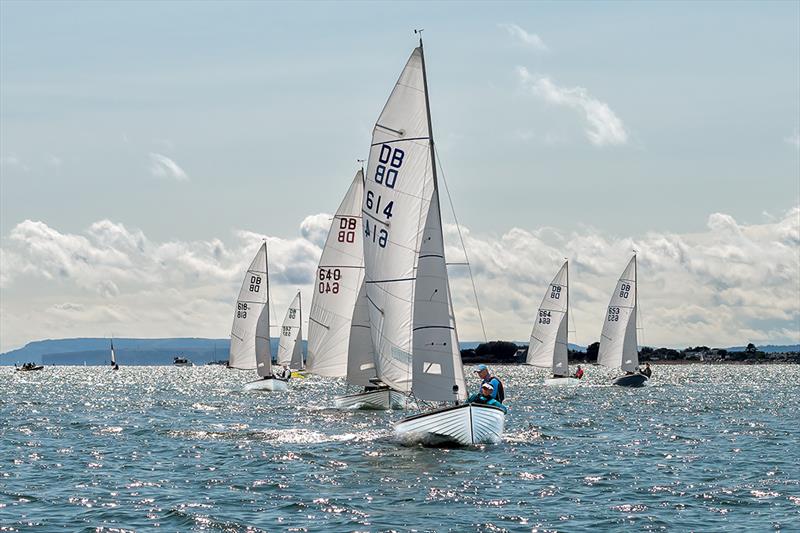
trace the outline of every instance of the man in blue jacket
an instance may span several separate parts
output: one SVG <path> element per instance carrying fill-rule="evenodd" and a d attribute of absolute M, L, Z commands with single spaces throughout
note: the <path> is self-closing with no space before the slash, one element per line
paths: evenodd
<path fill-rule="evenodd" d="M 475 367 L 474 372 L 478 374 L 482 381 L 482 384 L 488 384 L 492 385 L 492 393 L 491 398 L 497 400 L 502 403 L 505 399 L 504 388 L 502 382 L 498 378 L 491 375 L 488 368 L 485 364 L 480 364 Z"/>
<path fill-rule="evenodd" d="M 483 383 L 480 392 L 473 395 L 468 398 L 467 403 L 473 403 L 489 405 L 502 409 L 505 414 L 507 411 L 507 407 L 497 400 L 492 397 L 494 387 L 489 383 Z"/>

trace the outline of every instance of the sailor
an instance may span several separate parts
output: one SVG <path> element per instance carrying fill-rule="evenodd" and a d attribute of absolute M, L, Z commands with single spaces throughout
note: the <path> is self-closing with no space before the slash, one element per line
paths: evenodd
<path fill-rule="evenodd" d="M 497 400 L 502 403 L 505 397 L 503 384 L 497 377 L 491 376 L 488 367 L 484 364 L 479 364 L 474 368 L 474 372 L 482 379 L 482 384 L 488 384 L 492 385 L 491 394 L 491 398 Z"/>
<path fill-rule="evenodd" d="M 497 407 L 503 410 L 504 413 L 507 412 L 507 407 L 497 400 L 493 398 L 494 388 L 491 383 L 483 383 L 479 392 L 469 397 L 466 403 L 473 403 L 489 405 Z"/>
<path fill-rule="evenodd" d="M 276 377 L 283 380 L 288 381 L 291 377 L 291 369 L 287 366 L 289 365 L 284 364 L 281 369 L 279 374 Z"/>
<path fill-rule="evenodd" d="M 584 370 L 580 367 L 582 366 L 578 365 L 577 369 L 574 375 L 575 378 L 578 379 L 582 379 L 582 378 L 584 375 Z"/>
<path fill-rule="evenodd" d="M 650 378 L 652 374 L 652 370 L 649 363 L 646 363 L 644 369 L 640 371 L 641 373 L 642 374 L 649 378 Z"/>

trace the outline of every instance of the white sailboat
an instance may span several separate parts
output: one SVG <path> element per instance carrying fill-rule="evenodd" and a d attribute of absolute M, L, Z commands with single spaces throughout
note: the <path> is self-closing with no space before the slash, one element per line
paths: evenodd
<path fill-rule="evenodd" d="M 117 364 L 114 346 L 113 345 L 113 336 L 110 340 L 110 352 L 111 366 L 112 370 L 119 370 L 119 365 Z"/>
<path fill-rule="evenodd" d="M 244 390 L 288 391 L 286 380 L 279 379 L 273 375 L 272 370 L 269 328 L 269 293 L 267 248 L 264 242 L 251 263 L 245 275 L 238 297 L 232 327 L 228 368 L 256 370 L 260 379 L 245 384 Z"/>
<path fill-rule="evenodd" d="M 299 290 L 295 297 L 287 310 L 280 332 L 277 359 L 277 365 L 287 367 L 293 370 L 302 370 L 304 367 L 302 348 L 302 311 L 301 294 Z"/>
<path fill-rule="evenodd" d="M 357 172 L 333 219 L 319 262 L 309 318 L 307 372 L 327 377 L 345 377 L 348 384 L 364 388 L 363 392 L 334 398 L 335 406 L 340 409 L 391 409 L 392 401 L 404 403 L 406 396 L 374 384 L 376 374 L 364 284 L 363 245 L 361 213 L 364 185 L 363 169 Z"/>
<path fill-rule="evenodd" d="M 639 366 L 636 317 L 638 301 L 637 270 L 637 258 L 634 254 L 618 281 L 607 310 L 606 317 L 602 331 L 598 355 L 598 364 L 610 368 L 623 370 L 627 374 L 614 380 L 613 384 L 621 386 L 638 387 L 643 386 L 648 379 L 646 376 L 637 372 Z"/>
<path fill-rule="evenodd" d="M 418 400 L 434 402 L 455 402 L 454 406 L 428 411 L 402 420 L 395 425 L 395 432 L 400 438 L 432 444 L 468 445 L 499 440 L 505 421 L 504 411 L 492 406 L 461 403 L 467 396 L 450 294 L 444 251 L 435 158 L 422 41 L 413 51 L 375 125 L 366 177 L 363 207 L 366 296 L 378 378 L 395 392 L 412 395 Z"/>
<path fill-rule="evenodd" d="M 569 376 L 568 357 L 568 341 L 569 285 L 568 262 L 566 260 L 548 287 L 537 313 L 536 321 L 531 334 L 527 357 L 525 363 L 536 367 L 552 369 L 553 377 L 544 381 L 546 386 L 559 385 L 576 385 L 581 382 L 577 379 Z"/>

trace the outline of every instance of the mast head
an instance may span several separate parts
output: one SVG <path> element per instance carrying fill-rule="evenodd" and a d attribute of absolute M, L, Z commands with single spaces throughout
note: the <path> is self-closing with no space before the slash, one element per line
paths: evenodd
<path fill-rule="evenodd" d="M 414 33 L 417 35 L 419 35 L 419 42 L 421 48 L 423 46 L 422 33 L 425 30 L 423 29 L 414 29 Z"/>

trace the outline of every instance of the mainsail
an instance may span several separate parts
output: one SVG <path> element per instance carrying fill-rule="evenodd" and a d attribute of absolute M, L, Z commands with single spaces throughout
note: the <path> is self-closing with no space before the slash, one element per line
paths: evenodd
<path fill-rule="evenodd" d="M 619 280 L 614 293 L 609 304 L 601 336 L 598 358 L 598 364 L 611 368 L 620 368 L 624 371 L 634 372 L 638 367 L 638 354 L 636 317 L 637 295 L 637 274 L 636 255 L 634 255 Z"/>
<path fill-rule="evenodd" d="M 287 365 L 293 369 L 301 369 L 303 366 L 302 349 L 301 314 L 301 298 L 299 290 L 287 311 L 280 333 L 277 360 L 278 365 Z"/>
<path fill-rule="evenodd" d="M 433 191 L 432 165 L 424 85 L 421 48 L 416 48 L 412 53 L 374 127 L 362 207 L 366 291 L 369 304 L 369 317 L 379 379 L 396 391 L 407 392 L 411 390 L 412 378 L 411 364 L 416 268 L 424 225 Z"/>
<path fill-rule="evenodd" d="M 110 351 L 111 365 L 113 368 L 116 364 L 116 359 L 115 352 L 113 344 L 113 339 L 111 339 L 110 344 Z"/>
<path fill-rule="evenodd" d="M 237 301 L 231 333 L 231 340 L 228 366 L 233 368 L 250 370 L 258 368 L 260 376 L 268 376 L 270 372 L 269 323 L 268 303 L 269 295 L 266 243 L 263 243 L 250 265 L 244 278 Z M 257 366 L 257 355 L 260 355 L 261 364 Z M 266 356 L 267 365 L 262 364 Z"/>
<path fill-rule="evenodd" d="M 530 340 L 526 364 L 544 368 L 552 368 L 553 375 L 564 376 L 568 375 L 567 317 L 568 309 L 568 262 L 565 262 L 550 284 L 539 307 Z"/>
<path fill-rule="evenodd" d="M 361 214 L 361 205 L 363 194 L 363 171 L 358 171 L 348 191 L 336 212 L 323 249 L 317 271 L 309 318 L 307 371 L 329 377 L 342 377 L 348 374 L 348 349 L 355 304 L 363 283 L 363 244 Z"/>
<path fill-rule="evenodd" d="M 366 297 L 369 303 L 369 317 L 379 379 L 395 390 L 412 393 L 421 400 L 441 401 L 467 398 L 447 277 L 426 85 L 422 46 L 413 51 L 374 128 L 366 180 L 363 207 Z"/>

